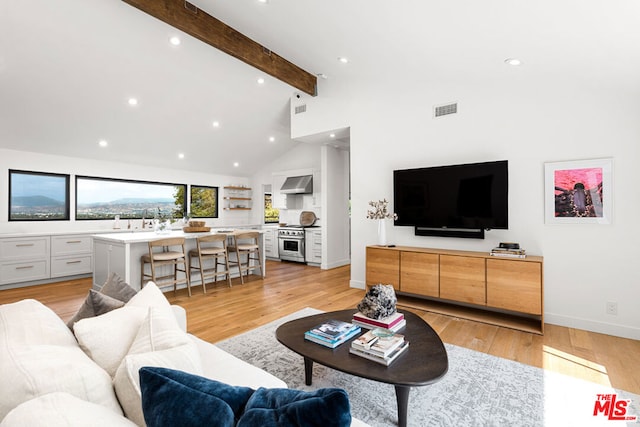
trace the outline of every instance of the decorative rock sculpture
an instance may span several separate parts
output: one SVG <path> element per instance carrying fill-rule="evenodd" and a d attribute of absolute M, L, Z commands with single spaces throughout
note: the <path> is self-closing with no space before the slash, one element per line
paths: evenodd
<path fill-rule="evenodd" d="M 376 284 L 369 289 L 361 302 L 357 305 L 357 309 L 366 316 L 373 319 L 379 319 L 387 317 L 395 313 L 396 309 L 397 298 L 394 289 L 392 285 Z"/>

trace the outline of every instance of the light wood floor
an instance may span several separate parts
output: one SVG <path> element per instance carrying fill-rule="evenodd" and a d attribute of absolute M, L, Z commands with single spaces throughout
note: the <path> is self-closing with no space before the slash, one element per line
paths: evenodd
<path fill-rule="evenodd" d="M 207 295 L 203 294 L 201 286 L 194 287 L 191 299 L 182 289 L 175 295 L 171 290 L 165 294 L 170 301 L 187 309 L 188 331 L 208 341 L 214 342 L 236 335 L 306 307 L 311 307 L 327 311 L 354 308 L 363 296 L 363 290 L 349 288 L 350 267 L 325 270 L 294 263 L 267 262 L 267 277 L 263 280 L 254 275 L 243 285 L 235 278 L 231 289 L 223 281 L 208 286 Z M 463 319 L 412 309 L 426 320 L 439 334 L 445 342 L 542 368 L 640 394 L 640 341 L 619 338 L 601 334 L 546 324 L 545 335 L 541 336 Z M 38 299 L 51 308 L 65 320 L 69 319 L 82 303 L 91 285 L 90 278 L 52 284 L 0 291 L 0 305 L 26 298 Z"/>

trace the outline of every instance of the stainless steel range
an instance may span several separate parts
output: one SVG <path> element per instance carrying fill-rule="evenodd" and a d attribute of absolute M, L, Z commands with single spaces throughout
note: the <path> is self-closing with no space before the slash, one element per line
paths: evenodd
<path fill-rule="evenodd" d="M 313 211 L 302 211 L 300 215 L 300 225 L 286 225 L 280 226 L 278 234 L 279 252 L 279 258 L 283 260 L 299 262 L 305 262 L 305 228 L 313 226 L 317 219 L 318 219 Z"/>
<path fill-rule="evenodd" d="M 299 262 L 305 262 L 305 234 L 304 227 L 300 225 L 286 225 L 279 228 L 278 234 L 279 254 L 279 258 L 283 260 Z"/>

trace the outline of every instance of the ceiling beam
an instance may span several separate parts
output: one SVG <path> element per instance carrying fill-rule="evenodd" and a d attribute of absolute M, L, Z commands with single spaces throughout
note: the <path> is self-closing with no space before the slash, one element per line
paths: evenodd
<path fill-rule="evenodd" d="M 256 42 L 190 3 L 183 0 L 121 0 L 160 20 L 262 71 L 312 96 L 317 96 L 317 77 L 276 54 L 267 48 Z"/>

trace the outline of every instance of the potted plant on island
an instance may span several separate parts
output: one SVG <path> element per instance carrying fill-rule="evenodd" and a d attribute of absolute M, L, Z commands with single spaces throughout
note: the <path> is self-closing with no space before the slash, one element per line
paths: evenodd
<path fill-rule="evenodd" d="M 154 217 L 154 230 L 156 234 L 169 234 L 171 230 L 171 225 L 173 221 L 172 216 L 165 213 L 161 211 L 160 207 L 158 207 L 156 214 Z"/>

